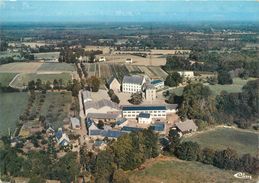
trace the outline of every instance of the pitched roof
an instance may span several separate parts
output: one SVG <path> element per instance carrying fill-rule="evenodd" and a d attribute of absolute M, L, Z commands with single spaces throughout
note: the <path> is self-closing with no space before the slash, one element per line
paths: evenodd
<path fill-rule="evenodd" d="M 109 85 L 115 80 L 117 80 L 118 84 L 119 82 L 116 77 L 112 76 L 108 81 L 107 79 L 107 84 Z"/>
<path fill-rule="evenodd" d="M 151 105 L 153 106 L 124 106 L 123 105 L 122 110 L 126 111 L 125 110 L 129 111 L 128 110 L 132 111 L 133 110 L 166 110 L 166 106 L 164 105 L 153 105 L 155 106 Z"/>
<path fill-rule="evenodd" d="M 96 102 L 96 101 L 85 102 L 85 109 L 93 108 L 98 109 L 99 109 L 105 106 L 108 106 L 112 108 L 119 109 L 119 108 L 118 104 L 115 103 L 111 101 L 106 99 L 103 99 Z"/>
<path fill-rule="evenodd" d="M 156 85 L 156 84 L 164 82 L 161 80 L 152 80 L 151 83 L 152 85 Z"/>
<path fill-rule="evenodd" d="M 141 112 L 138 116 L 140 118 L 150 118 L 150 114 L 149 113 L 145 113 Z"/>
<path fill-rule="evenodd" d="M 164 131 L 165 127 L 165 123 L 156 123 L 152 125 L 151 124 L 151 128 L 155 131 Z"/>
<path fill-rule="evenodd" d="M 125 134 L 127 134 L 127 132 L 125 132 L 117 130 L 102 130 L 98 129 L 100 130 L 91 130 L 90 133 L 91 136 L 100 136 L 113 138 L 117 138 Z"/>
<path fill-rule="evenodd" d="M 171 109 L 169 110 L 176 109 L 178 106 L 178 104 L 167 104 L 167 109 Z"/>
<path fill-rule="evenodd" d="M 133 127 L 128 126 L 124 126 L 121 130 L 121 131 L 134 132 L 140 131 L 144 129 L 143 128 Z"/>
<path fill-rule="evenodd" d="M 87 116 L 87 118 L 100 119 L 115 119 L 119 117 L 120 113 L 88 113 Z"/>
<path fill-rule="evenodd" d="M 116 121 L 116 125 L 120 125 L 126 122 L 128 120 L 125 118 L 120 118 L 120 119 Z"/>
<path fill-rule="evenodd" d="M 193 121 L 194 120 L 187 120 L 183 122 L 179 122 L 175 124 L 178 129 L 182 132 L 185 132 L 193 130 L 197 130 L 198 127 L 196 125 Z"/>
<path fill-rule="evenodd" d="M 147 84 L 146 87 L 146 89 L 154 89 L 152 90 L 156 89 L 154 85 L 150 84 Z"/>
<path fill-rule="evenodd" d="M 123 79 L 122 83 L 128 83 L 141 85 L 143 83 L 144 79 L 144 77 L 142 76 L 136 75 L 132 75 L 134 76 L 124 76 Z"/>

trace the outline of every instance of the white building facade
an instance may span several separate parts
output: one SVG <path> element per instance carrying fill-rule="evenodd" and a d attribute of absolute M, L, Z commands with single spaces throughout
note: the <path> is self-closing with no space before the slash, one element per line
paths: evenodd
<path fill-rule="evenodd" d="M 128 93 L 132 93 L 141 92 L 142 90 L 143 85 L 145 82 L 145 78 L 142 76 L 135 75 L 131 76 L 124 76 L 122 83 L 122 92 Z"/>

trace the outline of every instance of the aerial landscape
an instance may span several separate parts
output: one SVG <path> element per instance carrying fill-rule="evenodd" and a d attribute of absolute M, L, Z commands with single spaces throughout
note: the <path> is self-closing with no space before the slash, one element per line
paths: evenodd
<path fill-rule="evenodd" d="M 143 1 L 129 0 L 121 1 L 53 0 L 55 1 L 0 0 L 0 183 L 194 183 L 259 183 L 259 15 L 259 1 L 241 1 L 235 0 L 225 1 L 212 0 L 198 1 L 193 0 Z"/>

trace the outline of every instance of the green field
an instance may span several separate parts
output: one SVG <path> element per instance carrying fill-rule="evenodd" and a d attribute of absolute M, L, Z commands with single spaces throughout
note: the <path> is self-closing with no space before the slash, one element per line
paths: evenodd
<path fill-rule="evenodd" d="M 8 128 L 11 128 L 9 129 L 14 130 L 16 126 L 16 122 L 18 121 L 19 116 L 25 109 L 27 104 L 28 94 L 24 92 L 16 93 L 1 93 L 0 91 L 0 135 L 4 135 L 8 134 Z"/>
<path fill-rule="evenodd" d="M 230 93 L 232 92 L 233 93 L 241 92 L 243 86 L 250 80 L 251 80 L 253 79 L 244 80 L 240 78 L 234 78 L 233 80 L 233 84 L 229 85 L 218 85 L 220 84 L 212 85 L 208 85 L 212 91 L 214 95 L 218 95 L 224 90 Z"/>
<path fill-rule="evenodd" d="M 177 160 L 170 160 L 166 161 L 160 161 L 154 164 L 143 170 L 136 170 L 129 172 L 129 178 L 131 183 L 192 183 L 217 183 L 244 182 L 244 180 L 236 179 L 233 175 L 237 172 L 222 170 L 217 168 L 210 165 L 206 165 L 198 162 L 183 161 Z M 246 183 L 252 182 L 248 180 L 246 180 Z"/>
<path fill-rule="evenodd" d="M 72 101 L 72 97 L 71 92 L 65 92 L 59 93 L 61 92 L 53 93 L 55 92 L 50 92 L 46 94 L 46 96 L 45 101 L 42 106 L 40 112 L 41 115 L 45 116 L 47 121 L 52 124 L 54 128 L 62 127 L 64 118 L 66 118 L 68 115 L 70 107 L 70 105 Z"/>
<path fill-rule="evenodd" d="M 17 74 L 15 73 L 0 73 L 0 80 L 1 86 L 8 86 L 9 84 L 15 76 Z"/>
<path fill-rule="evenodd" d="M 75 71 L 75 67 L 74 64 L 62 63 L 44 63 L 39 67 L 38 71 L 59 71 L 66 72 L 66 71 L 68 72 Z"/>
<path fill-rule="evenodd" d="M 234 149 L 240 154 L 250 153 L 251 155 L 255 156 L 257 151 L 258 139 L 258 134 L 251 132 L 247 131 L 243 131 L 239 129 L 221 128 L 216 128 L 218 129 L 206 131 L 202 133 L 193 135 L 189 137 L 185 137 L 184 141 L 185 140 L 189 140 L 197 142 L 203 147 L 208 147 L 214 149 L 218 149 L 220 150 L 228 148 L 228 147 Z"/>
<path fill-rule="evenodd" d="M 56 78 L 57 80 L 61 79 L 63 80 L 63 84 L 65 84 L 70 80 L 72 79 L 71 75 L 69 73 L 53 74 L 41 74 L 32 73 L 28 74 L 21 74 L 10 84 L 14 87 L 22 87 L 27 85 L 29 81 L 33 80 L 36 81 L 37 79 L 41 79 L 42 82 L 50 81 L 52 83 Z"/>

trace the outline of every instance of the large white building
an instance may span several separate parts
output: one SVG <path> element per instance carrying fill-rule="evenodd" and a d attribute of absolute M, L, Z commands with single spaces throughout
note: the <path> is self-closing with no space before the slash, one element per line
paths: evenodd
<path fill-rule="evenodd" d="M 136 75 L 132 75 L 134 76 L 124 76 L 122 83 L 122 92 L 129 93 L 131 93 L 142 92 L 142 88 L 144 83 L 145 83 L 145 77 Z"/>
<path fill-rule="evenodd" d="M 122 109 L 122 115 L 123 117 L 128 119 L 133 118 L 138 118 L 139 114 L 142 113 L 146 113 L 150 114 L 151 118 L 163 118 L 165 119 L 167 114 L 170 113 L 174 113 L 176 112 L 177 104 L 170 104 L 166 105 L 159 105 L 141 106 L 123 106 Z"/>
<path fill-rule="evenodd" d="M 94 102 L 95 101 L 87 102 L 84 103 L 85 115 L 87 115 L 89 113 L 111 113 L 120 111 L 120 109 L 118 105 L 118 104 L 115 103 L 111 101 L 106 99 L 104 99 Z"/>
<path fill-rule="evenodd" d="M 189 79 L 194 77 L 194 72 L 192 71 L 178 71 L 178 72 L 181 76 L 185 78 L 189 78 Z"/>

